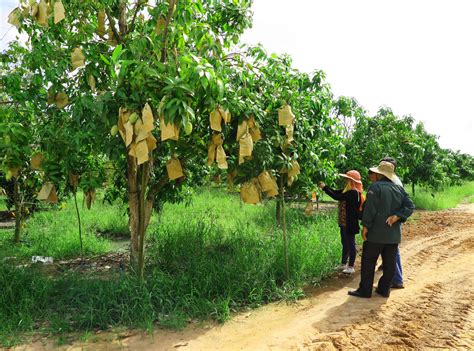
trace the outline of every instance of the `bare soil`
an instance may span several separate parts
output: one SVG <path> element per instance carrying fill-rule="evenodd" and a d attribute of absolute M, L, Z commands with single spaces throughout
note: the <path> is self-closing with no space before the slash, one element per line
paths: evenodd
<path fill-rule="evenodd" d="M 359 272 L 350 277 L 337 276 L 324 282 L 320 287 L 307 289 L 308 298 L 293 304 L 278 303 L 268 305 L 253 311 L 236 315 L 228 322 L 222 325 L 212 323 L 192 324 L 183 331 L 155 330 L 151 335 L 138 331 L 109 332 L 95 335 L 86 343 L 77 342 L 57 348 L 64 350 L 297 350 L 429 350 L 437 349 L 454 350 L 474 350 L 474 203 L 450 210 L 431 212 L 416 212 L 410 222 L 403 227 L 404 240 L 400 247 L 405 281 L 405 289 L 392 290 L 389 299 L 375 295 L 370 299 L 360 299 L 348 296 L 346 291 L 357 288 L 359 280 Z M 29 345 L 18 347 L 15 350 L 49 350 L 54 346 L 51 340 L 41 339 Z"/>

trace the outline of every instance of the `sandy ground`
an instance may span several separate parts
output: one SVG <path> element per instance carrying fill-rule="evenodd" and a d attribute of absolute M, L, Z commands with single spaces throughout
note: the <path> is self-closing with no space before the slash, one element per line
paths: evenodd
<path fill-rule="evenodd" d="M 157 330 L 151 335 L 140 332 L 112 333 L 101 336 L 95 343 L 77 343 L 59 348 L 63 350 L 177 350 L 181 351 L 200 350 L 399 350 L 418 349 L 474 350 L 474 221 L 474 204 L 460 206 L 456 209 L 436 212 L 416 212 L 411 222 L 404 226 L 404 239 L 401 249 L 406 289 L 392 290 L 389 299 L 375 295 L 370 299 L 362 299 L 348 296 L 347 291 L 358 287 L 359 271 L 352 277 L 339 276 L 327 281 L 320 287 L 308 290 L 308 298 L 291 305 L 283 303 L 271 304 L 250 312 L 237 315 L 223 325 L 192 325 L 180 332 Z M 15 348 L 16 350 L 51 349 L 52 345 L 49 341 L 40 340 L 35 343 Z"/>

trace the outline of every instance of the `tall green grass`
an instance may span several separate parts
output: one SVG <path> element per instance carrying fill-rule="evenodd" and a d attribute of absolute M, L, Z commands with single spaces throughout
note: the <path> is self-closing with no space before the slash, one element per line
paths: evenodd
<path fill-rule="evenodd" d="M 45 275 L 31 267 L 18 268 L 4 264 L 0 269 L 0 284 L 6 293 L 0 295 L 0 335 L 6 336 L 15 331 L 28 331 L 41 330 L 58 333 L 74 330 L 89 330 L 117 325 L 151 328 L 155 323 L 176 328 L 185 326 L 189 318 L 211 318 L 221 321 L 228 319 L 231 313 L 245 306 L 254 306 L 280 299 L 294 299 L 302 296 L 301 285 L 318 281 L 332 272 L 340 257 L 340 242 L 335 215 L 322 213 L 310 218 L 304 216 L 301 209 L 287 208 L 290 276 L 285 280 L 283 241 L 281 231 L 275 224 L 275 205 L 273 201 L 257 206 L 241 204 L 238 197 L 215 189 L 201 191 L 191 204 L 167 204 L 161 215 L 154 218 L 147 235 L 147 259 L 146 276 L 143 282 L 136 281 L 131 273 L 119 274 L 116 269 L 106 279 L 75 274 Z M 30 233 L 32 242 L 46 254 L 57 254 L 65 256 L 78 252 L 77 248 L 68 250 L 55 241 L 65 241 L 64 237 L 53 234 L 54 230 L 72 233 L 71 237 L 77 238 L 77 232 L 61 218 L 69 208 L 53 213 L 38 213 L 31 219 L 40 233 Z M 84 217 L 85 226 L 89 228 L 87 236 L 93 237 L 92 231 L 117 229 L 117 224 L 102 218 L 105 223 L 93 226 L 89 221 L 100 221 L 97 216 L 108 217 L 107 210 L 115 214 L 116 222 L 122 223 L 123 209 L 119 206 L 104 207 L 102 213 Z M 73 213 L 69 213 L 69 221 L 74 223 Z M 55 228 L 46 234 L 46 229 L 49 225 Z M 28 222 L 29 228 L 33 228 L 33 223 Z"/>
<path fill-rule="evenodd" d="M 456 207 L 459 203 L 466 202 L 474 203 L 474 182 L 468 182 L 461 185 L 447 187 L 437 192 L 433 192 L 427 189 L 420 188 L 416 188 L 415 194 L 412 198 L 417 209 L 434 210 L 441 210 Z"/>
<path fill-rule="evenodd" d="M 13 230 L 0 230 L 0 257 L 14 256 L 21 259 L 31 259 L 32 255 L 51 256 L 56 260 L 75 257 L 80 254 L 80 244 L 76 212 L 73 199 L 69 199 L 63 203 L 53 207 L 43 206 L 43 209 L 35 213 L 25 221 L 22 237 L 23 245 L 12 245 Z M 102 237 L 109 235 L 128 235 L 127 221 L 125 208 L 122 204 L 105 205 L 98 199 L 90 211 L 82 205 L 82 194 L 78 194 L 82 227 L 84 255 L 92 255 L 104 253 L 111 249 L 111 244 Z M 98 236 L 101 233 L 105 235 Z"/>

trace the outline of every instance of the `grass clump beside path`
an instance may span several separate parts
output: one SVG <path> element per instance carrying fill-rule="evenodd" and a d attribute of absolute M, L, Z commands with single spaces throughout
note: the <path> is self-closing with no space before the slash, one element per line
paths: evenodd
<path fill-rule="evenodd" d="M 412 197 L 417 209 L 432 210 L 441 210 L 456 207 L 459 203 L 466 202 L 474 203 L 474 182 L 468 182 L 458 186 L 450 186 L 436 192 L 433 192 L 427 189 L 419 188 L 416 189 L 415 196 Z"/>
<path fill-rule="evenodd" d="M 17 267 L 7 264 L 0 265 L 0 284 L 4 293 L 0 295 L 0 339 L 4 345 L 12 343 L 12 332 L 40 331 L 58 333 L 99 329 L 120 326 L 150 328 L 157 323 L 175 328 L 184 327 L 190 318 L 212 318 L 219 321 L 225 321 L 232 312 L 247 306 L 252 307 L 278 299 L 294 299 L 302 296 L 301 285 L 321 279 L 331 273 L 340 256 L 340 242 L 335 213 L 321 213 L 309 218 L 305 217 L 302 209 L 288 208 L 287 215 L 288 226 L 290 278 L 285 278 L 282 232 L 275 224 L 275 201 L 255 206 L 241 204 L 238 197 L 217 189 L 204 189 L 189 206 L 182 204 L 167 204 L 159 217 L 154 217 L 148 231 L 146 276 L 143 282 L 137 281 L 132 274 L 119 274 L 115 266 L 109 276 L 98 278 L 92 275 L 56 272 L 45 274 L 37 267 Z M 27 223 L 30 246 L 45 249 L 39 254 L 66 257 L 79 256 L 78 243 L 62 250 L 64 237 L 58 234 L 71 231 L 71 241 L 77 240 L 77 230 L 64 228 L 68 222 L 76 223 L 72 210 L 68 218 L 59 219 L 73 203 L 68 202 L 65 210 L 53 210 L 35 214 Z M 88 255 L 113 249 L 107 238 L 96 238 L 96 232 L 117 232 L 126 223 L 123 207 L 99 205 L 90 212 L 84 209 L 83 222 L 91 241 L 86 246 Z M 12 256 L 31 255 L 23 246 L 13 246 L 2 231 L 0 242 L 2 250 Z"/>

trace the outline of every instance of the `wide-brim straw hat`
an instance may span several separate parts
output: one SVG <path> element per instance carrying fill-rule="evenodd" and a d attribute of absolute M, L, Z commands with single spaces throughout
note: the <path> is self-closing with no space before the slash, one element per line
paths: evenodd
<path fill-rule="evenodd" d="M 344 173 L 339 174 L 339 176 L 352 180 L 357 183 L 362 184 L 361 176 L 359 172 L 355 170 L 351 170 L 344 174 Z"/>
<path fill-rule="evenodd" d="M 372 172 L 377 173 L 383 175 L 389 179 L 394 182 L 400 179 L 398 177 L 395 173 L 394 165 L 392 163 L 384 161 L 381 161 L 379 165 L 376 167 L 372 167 L 368 169 Z"/>

